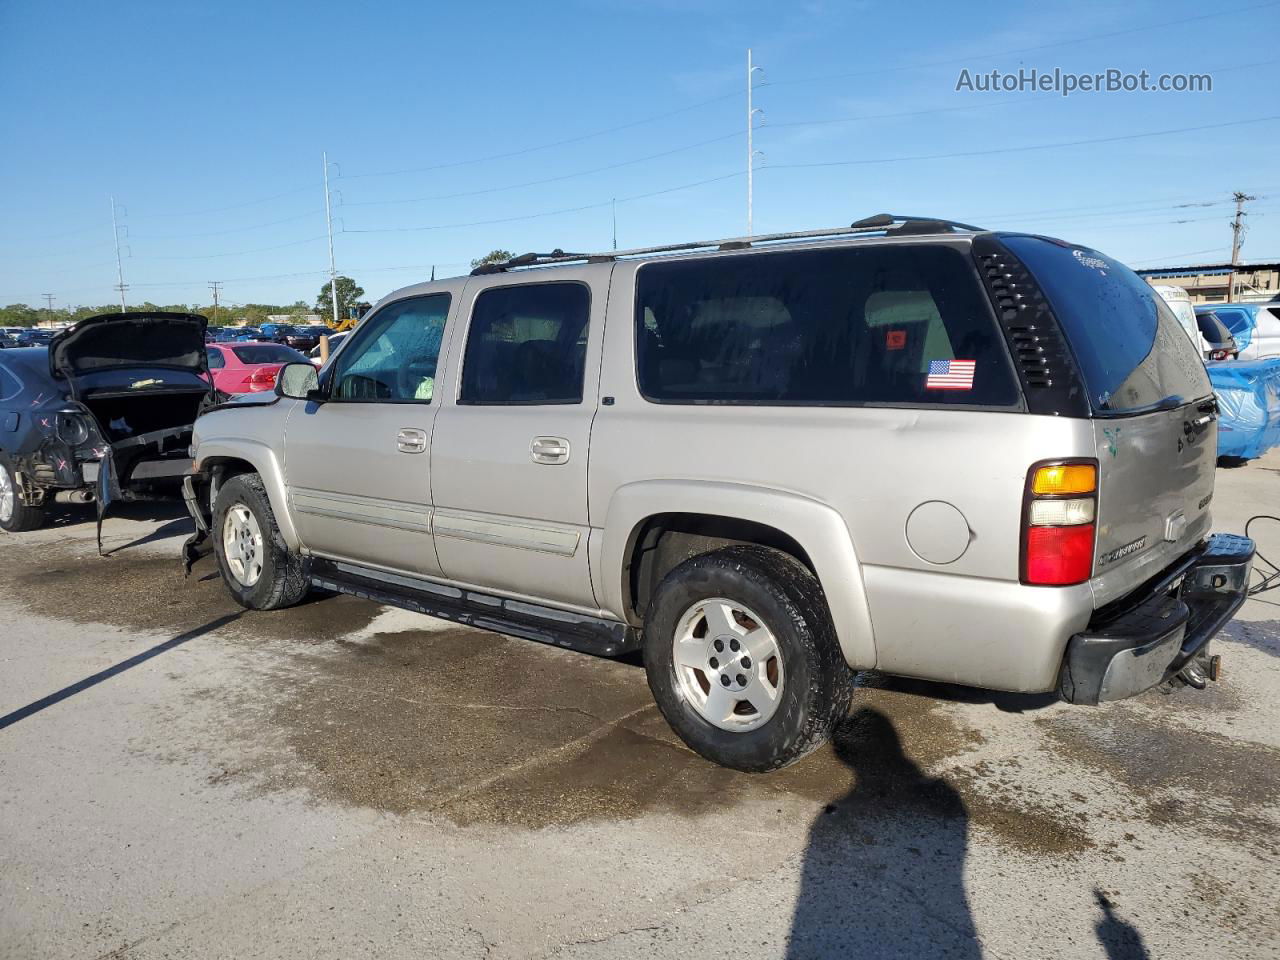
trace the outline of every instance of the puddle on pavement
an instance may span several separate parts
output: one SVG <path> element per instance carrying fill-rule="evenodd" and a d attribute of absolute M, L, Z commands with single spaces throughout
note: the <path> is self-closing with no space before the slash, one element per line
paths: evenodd
<path fill-rule="evenodd" d="M 1090 842 L 1075 816 L 1038 803 L 1032 792 L 1019 790 L 1008 772 L 958 758 L 982 747 L 983 737 L 954 719 L 939 696 L 964 701 L 987 697 L 976 691 L 864 675 L 854 708 L 885 716 L 907 762 L 883 772 L 885 728 L 866 724 L 867 712 L 855 713 L 828 746 L 791 768 L 765 776 L 741 775 L 706 762 L 685 748 L 657 714 L 641 668 L 423 619 L 431 629 L 399 629 L 414 623 L 400 615 L 381 633 L 385 609 L 350 597 L 327 597 L 277 613 L 245 613 L 227 596 L 212 560 L 203 560 L 186 580 L 176 558 L 123 553 L 101 560 L 88 541 L 30 547 L 27 566 L 4 577 L 8 595 L 36 615 L 144 630 L 184 632 L 229 616 L 238 618 L 215 637 L 283 640 L 282 657 L 262 662 L 265 690 L 198 690 L 191 696 L 221 702 L 228 736 L 259 747 L 267 739 L 258 723 L 265 718 L 287 756 L 233 763 L 215 776 L 219 784 L 268 790 L 301 788 L 317 799 L 398 813 L 437 812 L 461 824 L 495 823 L 534 828 L 655 813 L 695 817 L 750 798 L 855 813 L 857 821 L 930 815 L 965 819 L 1024 852 L 1060 854 L 1086 848 Z M 948 766 L 945 783 L 926 774 Z"/>
<path fill-rule="evenodd" d="M 349 597 L 320 598 L 287 611 L 266 612 L 244 611 L 228 595 L 211 557 L 199 562 L 189 578 L 184 578 L 176 549 L 171 557 L 121 552 L 107 558 L 98 557 L 92 540 L 24 547 L 25 562 L 21 568 L 7 567 L 2 580 L 5 594 L 36 616 L 82 623 L 101 623 L 149 632 L 167 630 L 185 632 L 227 617 L 236 618 L 223 631 L 266 638 L 318 642 L 334 640 L 364 628 L 380 611 L 375 604 Z"/>
<path fill-rule="evenodd" d="M 1280 854 L 1276 839 L 1277 798 L 1280 794 L 1280 749 L 1187 726 L 1163 723 L 1138 704 L 1118 702 L 1093 710 L 1059 714 L 1050 720 L 1037 720 L 1042 732 L 1066 757 L 1121 782 L 1139 805 L 1133 811 L 1154 825 L 1191 827 L 1273 855 Z"/>

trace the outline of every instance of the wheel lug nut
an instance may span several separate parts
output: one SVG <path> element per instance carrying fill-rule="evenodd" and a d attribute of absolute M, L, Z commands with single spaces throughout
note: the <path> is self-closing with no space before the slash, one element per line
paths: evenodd
<path fill-rule="evenodd" d="M 711 668 L 716 669 L 719 667 L 719 662 L 717 658 L 713 657 L 708 661 Z"/>
<path fill-rule="evenodd" d="M 730 640 L 730 649 L 735 652 L 740 649 L 740 643 L 736 640 Z"/>
<path fill-rule="evenodd" d="M 722 652 L 724 648 L 723 640 L 718 639 L 714 641 L 714 647 L 717 652 Z"/>
<path fill-rule="evenodd" d="M 742 686 L 746 684 L 746 679 L 744 675 L 738 674 L 736 677 L 736 681 L 738 685 Z"/>
<path fill-rule="evenodd" d="M 731 682 L 727 675 L 722 675 L 720 679 L 723 686 L 729 686 Z"/>
<path fill-rule="evenodd" d="M 743 656 L 740 662 L 742 669 L 750 669 L 751 665 L 751 659 L 747 656 Z"/>

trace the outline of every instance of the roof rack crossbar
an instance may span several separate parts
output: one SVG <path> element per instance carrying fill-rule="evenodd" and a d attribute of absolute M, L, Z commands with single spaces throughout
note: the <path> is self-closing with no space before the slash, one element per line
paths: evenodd
<path fill-rule="evenodd" d="M 472 271 L 472 276 L 502 272 L 510 269 L 573 262 L 603 262 L 642 255 L 703 250 L 729 250 L 789 240 L 801 240 L 875 233 L 891 233 L 900 231 L 905 234 L 940 232 L 951 230 L 982 232 L 983 228 L 945 219 L 881 214 L 855 222 L 848 227 L 841 227 L 754 235 L 712 240 L 702 240 L 592 253 L 566 253 L 558 248 L 550 253 L 526 253 L 498 263 L 482 264 Z"/>

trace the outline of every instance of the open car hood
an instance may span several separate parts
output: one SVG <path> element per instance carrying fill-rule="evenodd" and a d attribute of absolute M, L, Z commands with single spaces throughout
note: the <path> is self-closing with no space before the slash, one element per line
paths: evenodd
<path fill-rule="evenodd" d="M 48 348 L 51 373 L 71 379 L 78 375 L 115 369 L 158 368 L 177 369 L 199 374 L 207 373 L 204 337 L 208 321 L 201 315 L 161 312 L 131 312 L 96 316 L 82 320 L 53 338 Z"/>

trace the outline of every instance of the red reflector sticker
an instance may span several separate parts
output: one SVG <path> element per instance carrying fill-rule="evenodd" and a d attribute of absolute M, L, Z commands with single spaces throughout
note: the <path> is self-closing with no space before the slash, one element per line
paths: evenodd
<path fill-rule="evenodd" d="M 897 351 L 905 348 L 907 338 L 905 330 L 888 330 L 886 333 L 886 349 L 889 351 Z"/>
<path fill-rule="evenodd" d="M 1094 540 L 1094 524 L 1053 527 L 1029 527 L 1026 532 L 1025 583 L 1037 585 L 1068 585 L 1081 583 L 1089 579 L 1092 568 Z"/>

